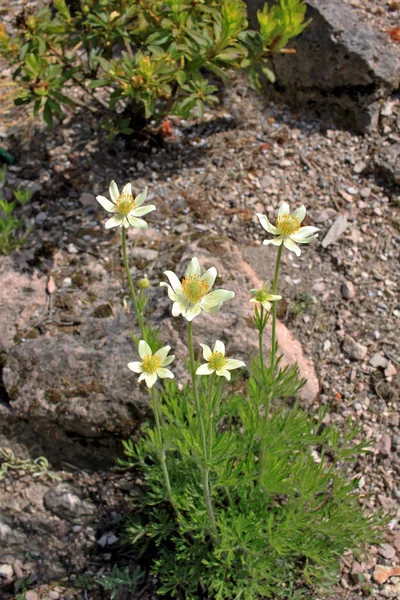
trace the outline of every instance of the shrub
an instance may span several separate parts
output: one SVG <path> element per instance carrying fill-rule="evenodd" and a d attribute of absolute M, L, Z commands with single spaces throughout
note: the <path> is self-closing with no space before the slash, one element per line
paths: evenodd
<path fill-rule="evenodd" d="M 304 0 L 280 0 L 278 4 L 258 12 L 258 31 L 248 29 L 245 1 L 239 0 L 110 0 L 81 0 L 77 2 L 54 0 L 51 7 L 42 7 L 35 12 L 27 7 L 14 20 L 15 33 L 9 38 L 4 27 L 0 31 L 0 50 L 14 69 L 13 78 L 18 83 L 15 104 L 33 103 L 34 115 L 42 113 L 44 120 L 51 126 L 54 115 L 61 117 L 63 104 L 73 105 L 80 101 L 71 93 L 71 88 L 81 87 L 98 104 L 107 106 L 116 119 L 124 111 L 130 118 L 122 118 L 121 130 L 129 134 L 131 116 L 160 119 L 165 113 L 186 117 L 194 111 L 202 117 L 206 104 L 212 106 L 217 102 L 217 87 L 211 79 L 229 80 L 228 69 L 247 70 L 252 87 L 260 90 L 260 73 L 273 82 L 274 76 L 268 63 L 272 53 L 283 52 L 289 40 L 300 33 L 308 24 L 304 22 L 305 8 Z M 103 89 L 101 97 L 94 92 Z"/>

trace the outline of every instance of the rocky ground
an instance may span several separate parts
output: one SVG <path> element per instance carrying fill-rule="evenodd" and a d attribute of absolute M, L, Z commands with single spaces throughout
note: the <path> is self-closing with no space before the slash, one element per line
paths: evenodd
<path fill-rule="evenodd" d="M 121 455 L 120 438 L 132 433 L 147 413 L 146 396 L 138 390 L 125 366 L 133 352 L 127 332 L 134 325 L 125 303 L 128 293 L 123 277 L 119 232 L 104 230 L 105 215 L 94 196 L 106 193 L 111 178 L 122 184 L 130 180 L 137 191 L 149 185 L 149 197 L 158 209 L 149 216 L 150 229 L 143 234 L 130 236 L 129 257 L 133 278 L 150 278 L 149 314 L 179 355 L 183 353 L 183 327 L 169 318 L 170 304 L 158 284 L 166 267 L 180 273 L 194 252 L 204 265 L 216 264 L 224 287 L 237 291 L 236 303 L 220 321 L 212 321 L 233 354 L 247 356 L 252 350 L 247 290 L 273 274 L 275 250 L 261 246 L 265 236 L 254 213 L 266 213 L 273 222 L 280 202 L 307 205 L 307 223 L 320 227 L 319 240 L 305 248 L 300 258 L 284 253 L 280 284 L 280 342 L 288 360 L 295 356 L 310 382 L 301 402 L 313 412 L 322 404 L 329 407 L 328 420 L 342 428 L 349 417 L 360 423 L 363 435 L 372 441 L 372 452 L 350 468 L 359 476 L 364 504 L 372 510 L 382 507 L 392 515 L 384 543 L 370 548 L 363 563 L 345 556 L 342 577 L 335 598 L 360 598 L 368 592 L 374 597 L 393 598 L 400 596 L 400 476 L 399 274 L 400 234 L 398 148 L 400 141 L 400 96 L 395 92 L 381 104 L 378 129 L 366 135 L 355 135 L 256 96 L 243 79 L 236 76 L 222 94 L 220 107 L 207 113 L 203 122 L 173 120 L 171 136 L 159 144 L 149 134 L 132 143 L 122 139 L 107 141 L 99 118 L 83 110 L 68 114 L 51 130 L 30 118 L 26 110 L 11 108 L 4 113 L 0 144 L 16 156 L 16 164 L 9 167 L 2 194 L 10 199 L 15 188 L 28 187 L 34 195 L 21 214 L 29 233 L 25 246 L 0 260 L 0 349 L 3 369 L 0 384 L 0 448 L 10 448 L 13 454 L 0 454 L 0 596 L 11 597 L 26 584 L 26 600 L 102 597 L 88 585 L 122 558 L 119 545 L 122 512 L 129 506 L 129 493 L 141 489 L 136 475 L 116 470 L 115 459 Z M 349 1 L 360 17 L 385 31 L 397 26 L 400 12 L 396 2 Z M 208 320 L 195 322 L 198 339 L 207 335 Z M 31 461 L 44 454 L 53 466 Z"/>

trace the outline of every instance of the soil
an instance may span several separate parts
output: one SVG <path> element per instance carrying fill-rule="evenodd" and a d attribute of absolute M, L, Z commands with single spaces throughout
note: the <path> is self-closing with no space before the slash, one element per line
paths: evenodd
<path fill-rule="evenodd" d="M 111 178 L 122 184 L 131 180 L 136 191 L 149 185 L 149 197 L 158 209 L 148 219 L 157 234 L 157 244 L 147 238 L 142 242 L 145 250 L 158 250 L 157 262 L 145 257 L 136 261 L 136 277 L 146 276 L 156 286 L 171 254 L 178 254 L 200 234 L 227 238 L 251 262 L 274 261 L 274 251 L 261 245 L 266 236 L 254 213 L 265 213 L 273 222 L 280 202 L 307 206 L 306 223 L 320 227 L 319 240 L 304 248 L 301 257 L 284 253 L 279 292 L 285 299 L 280 305 L 280 317 L 313 360 L 321 386 L 321 393 L 309 409 L 316 412 L 322 404 L 329 407 L 329 420 L 343 429 L 349 417 L 359 422 L 362 436 L 372 440 L 372 452 L 350 468 L 353 475 L 361 475 L 360 486 L 364 504 L 373 511 L 382 507 L 392 515 L 384 546 L 372 546 L 363 563 L 345 556 L 341 581 L 334 598 L 362 598 L 367 588 L 373 596 L 395 597 L 398 578 L 379 584 L 372 578 L 376 564 L 391 566 L 400 565 L 400 459 L 399 288 L 400 228 L 400 189 L 389 178 L 383 179 L 374 159 L 383 142 L 400 142 L 400 97 L 395 95 L 383 107 L 378 131 L 364 136 L 354 135 L 270 103 L 252 92 L 243 78 L 235 76 L 221 93 L 221 104 L 201 121 L 171 119 L 172 135 L 160 140 L 155 130 L 130 140 L 120 136 L 109 142 L 102 126 L 106 118 L 82 109 L 69 112 L 51 130 L 30 116 L 27 109 L 5 106 L 0 144 L 16 157 L 16 163 L 8 168 L 3 194 L 10 200 L 14 189 L 29 186 L 35 195 L 21 212 L 26 228 L 31 230 L 23 247 L 10 254 L 14 269 L 52 278 L 57 288 L 71 284 L 84 297 L 87 284 L 81 266 L 94 257 L 117 283 L 121 273 L 119 235 L 115 230 L 104 232 L 105 213 L 95 200 L 97 194 L 106 194 Z M 26 598 L 98 598 L 97 592 L 73 586 L 78 575 L 99 576 L 121 558 L 108 542 L 98 545 L 105 532 L 120 536 L 120 515 L 129 505 L 129 492 L 141 488 L 136 476 L 113 468 L 96 471 L 61 462 L 52 469 L 62 482 L 84 488 L 97 510 L 95 524 L 86 522 L 63 534 L 53 552 L 57 560 L 71 565 L 69 578 L 59 580 L 54 572 L 48 585 L 44 571 L 29 587 L 39 595 Z M 399 9 L 393 2 L 382 3 L 348 0 L 365 19 L 379 19 L 376 25 L 385 30 L 397 25 Z M 31 495 L 33 478 L 22 470 L 9 474 L 2 483 L 6 497 Z M 346 217 L 347 225 L 331 244 L 323 244 L 329 230 L 336 230 Z M 47 489 L 53 484 L 46 474 L 34 479 Z M 32 564 L 21 565 L 24 575 L 29 575 Z M 7 433 L 2 432 L 1 446 L 7 445 Z M 39 502 L 32 514 L 43 515 Z M 55 307 L 56 316 L 70 308 Z"/>

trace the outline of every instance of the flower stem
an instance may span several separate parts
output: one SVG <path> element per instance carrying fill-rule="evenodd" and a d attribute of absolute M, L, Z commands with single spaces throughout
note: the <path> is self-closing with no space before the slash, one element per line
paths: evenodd
<path fill-rule="evenodd" d="M 264 308 L 261 304 L 259 326 L 259 348 L 260 360 L 260 364 L 262 379 L 262 380 L 265 385 L 265 368 L 263 354 L 263 335 L 264 329 L 263 325 L 264 319 Z"/>
<path fill-rule="evenodd" d="M 211 526 L 212 535 L 214 540 L 218 542 L 218 534 L 213 506 L 212 503 L 209 481 L 209 474 L 210 470 L 207 466 L 208 457 L 206 436 L 203 418 L 196 379 L 193 340 L 193 321 L 188 321 L 188 342 L 190 362 L 190 367 L 193 391 L 194 398 L 198 415 L 203 450 L 203 454 L 201 462 L 201 468 L 203 488 L 204 498 Z"/>
<path fill-rule="evenodd" d="M 272 323 L 272 336 L 271 359 L 271 366 L 272 374 L 275 375 L 276 364 L 276 336 L 277 306 L 277 302 L 273 302 Z M 281 244 L 278 249 L 273 284 L 273 294 L 276 295 L 277 293 L 278 278 L 282 252 L 283 250 L 283 244 Z"/>
<path fill-rule="evenodd" d="M 122 247 L 124 264 L 128 280 L 130 291 L 134 306 L 135 311 L 138 321 L 141 334 L 141 338 L 144 339 L 144 335 L 143 316 L 139 308 L 137 300 L 135 288 L 132 279 L 130 272 L 128 258 L 127 260 L 126 245 L 126 228 L 122 226 Z"/>
<path fill-rule="evenodd" d="M 151 389 L 151 393 L 153 409 L 155 417 L 159 449 L 159 455 L 164 477 L 167 493 L 168 498 L 171 504 L 176 510 L 173 498 L 169 475 L 166 463 L 165 455 L 165 451 L 163 445 L 162 431 L 161 426 L 160 407 L 155 388 L 154 389 L 154 385 Z"/>

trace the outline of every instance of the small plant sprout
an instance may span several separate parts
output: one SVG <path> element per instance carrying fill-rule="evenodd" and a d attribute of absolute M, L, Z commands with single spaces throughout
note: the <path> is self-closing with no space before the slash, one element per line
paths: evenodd
<path fill-rule="evenodd" d="M 277 301 L 282 299 L 282 296 L 270 293 L 271 286 L 270 281 L 266 281 L 260 290 L 253 289 L 249 290 L 253 297 L 250 300 L 251 303 L 260 303 L 263 308 L 269 313 L 272 307 L 272 302 Z"/>
<path fill-rule="evenodd" d="M 140 340 L 138 347 L 139 354 L 142 361 L 140 362 L 132 362 L 127 365 L 130 370 L 140 374 L 139 381 L 140 382 L 144 380 L 148 388 L 152 388 L 158 378 L 174 378 L 174 374 L 168 369 L 166 367 L 172 363 L 175 357 L 174 355 L 167 356 L 171 348 L 169 345 L 163 347 L 153 354 L 152 350 L 146 341 Z"/>
<path fill-rule="evenodd" d="M 106 222 L 105 227 L 107 229 L 120 226 L 127 228 L 130 226 L 141 229 L 147 229 L 148 225 L 146 221 L 140 218 L 157 209 L 154 205 L 143 206 L 147 196 L 147 187 L 135 199 L 133 196 L 131 183 L 128 183 L 124 186 L 121 195 L 115 181 L 112 181 L 110 185 L 109 190 L 111 201 L 101 195 L 97 195 L 96 199 L 107 212 L 116 214 Z"/>
<path fill-rule="evenodd" d="M 218 289 L 210 293 L 210 291 L 215 281 L 217 274 L 215 267 L 210 267 L 202 276 L 199 260 L 195 257 L 191 259 L 181 283 L 176 274 L 169 270 L 164 272 L 171 283 L 161 282 L 160 286 L 167 287 L 169 298 L 173 301 L 172 314 L 175 318 L 181 315 L 189 321 L 192 321 L 203 310 L 208 313 L 214 313 L 220 310 L 224 302 L 231 299 L 235 296 L 235 292 L 222 289 Z"/>
<path fill-rule="evenodd" d="M 295 210 L 291 216 L 290 212 L 290 208 L 287 202 L 283 202 L 279 208 L 276 226 L 272 225 L 266 216 L 259 213 L 257 215 L 263 228 L 268 232 L 277 237 L 268 240 L 264 240 L 264 245 L 272 244 L 278 246 L 283 245 L 289 250 L 293 252 L 298 256 L 301 256 L 301 251 L 297 244 L 306 244 L 313 240 L 316 236 L 317 228 L 311 226 L 301 227 L 301 224 L 306 214 L 306 208 L 302 206 Z"/>
<path fill-rule="evenodd" d="M 225 346 L 222 341 L 216 340 L 213 351 L 212 352 L 208 345 L 204 344 L 200 344 L 203 349 L 203 357 L 207 362 L 199 366 L 196 371 L 196 375 L 211 375 L 214 373 L 218 376 L 225 377 L 228 381 L 231 379 L 231 375 L 229 371 L 246 366 L 243 361 L 234 359 L 227 358 L 225 355 Z"/>

